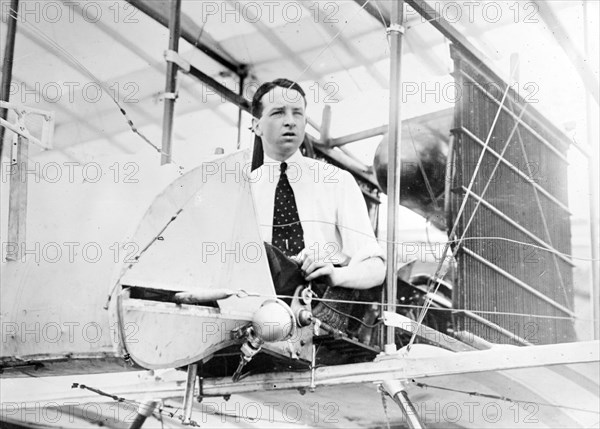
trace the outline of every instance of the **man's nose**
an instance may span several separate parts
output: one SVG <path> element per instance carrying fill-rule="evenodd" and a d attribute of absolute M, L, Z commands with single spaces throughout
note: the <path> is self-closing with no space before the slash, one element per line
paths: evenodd
<path fill-rule="evenodd" d="M 284 117 L 284 125 L 292 127 L 296 125 L 293 114 L 291 111 L 286 111 Z"/>

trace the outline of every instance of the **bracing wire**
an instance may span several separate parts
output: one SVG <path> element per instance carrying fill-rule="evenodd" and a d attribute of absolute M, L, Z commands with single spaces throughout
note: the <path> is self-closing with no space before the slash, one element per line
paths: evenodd
<path fill-rule="evenodd" d="M 127 121 L 129 126 L 134 133 L 139 135 L 142 139 L 158 152 L 163 154 L 162 150 L 139 131 L 122 106 L 101 81 L 87 68 L 66 50 L 36 27 L 25 21 L 24 24 L 35 32 L 42 39 L 52 46 L 55 51 L 72 64 L 81 72 L 98 84 L 107 95 L 109 95 Z M 466 228 L 459 240 L 451 240 L 447 242 L 443 254 L 446 255 L 449 243 L 458 243 L 457 250 L 460 246 L 460 243 L 466 240 L 477 239 L 499 240 L 516 243 L 546 251 L 556 255 L 556 254 L 582 260 L 593 260 L 588 258 L 575 258 L 571 255 L 559 252 L 553 249 L 501 237 L 475 237 L 469 238 L 465 237 L 466 230 L 473 218 L 475 210 L 471 216 Z M 345 27 L 337 32 L 328 43 L 316 56 L 301 73 L 300 78 L 331 45 L 340 35 L 344 31 Z M 431 299 L 422 307 L 422 313 L 419 318 L 421 323 L 428 308 L 431 303 Z M 351 21 L 371 0 L 367 0 L 362 5 L 346 23 L 347 26 Z M 489 141 L 492 132 L 498 117 L 498 113 L 491 128 L 482 154 L 484 153 Z M 160 233 L 149 243 L 138 256 L 137 259 L 149 248 L 160 234 Z M 459 212 L 452 230 L 454 231 L 456 227 L 464 206 L 464 204 Z M 439 278 L 441 263 L 444 259 L 442 256 L 436 273 L 435 278 Z M 478 163 L 469 186 L 469 190 L 472 187 L 479 163 Z M 502 109 L 509 87 L 504 94 L 500 107 Z M 176 219 L 177 214 L 169 222 L 169 223 Z M 436 287 L 436 291 L 439 286 L 439 281 Z M 380 13 L 378 6 L 374 3 Z M 10 12 L 16 14 L 15 10 Z M 455 235 L 451 232 L 450 236 Z"/>
<path fill-rule="evenodd" d="M 507 402 L 523 404 L 534 404 L 542 406 L 546 406 L 556 408 L 560 408 L 583 412 L 596 414 L 600 414 L 598 411 L 552 403 L 516 399 L 504 396 L 474 391 L 469 391 L 439 386 L 418 382 L 413 379 L 411 381 L 415 386 L 426 389 L 436 389 L 440 390 L 466 394 L 470 396 L 485 397 L 483 398 L 495 399 Z"/>
<path fill-rule="evenodd" d="M 341 34 L 360 11 L 364 9 L 366 5 L 370 2 L 370 0 L 366 0 L 362 6 L 358 9 L 355 12 L 345 23 L 343 27 L 335 34 L 323 49 L 321 49 L 308 65 L 305 68 L 294 80 L 296 82 L 300 81 L 302 76 L 308 71 L 317 60 L 333 43 Z"/>
<path fill-rule="evenodd" d="M 467 188 L 467 193 L 469 195 L 475 183 L 476 178 L 490 142 L 491 138 L 506 99 L 510 89 L 510 85 L 507 85 L 501 101 L 487 135 L 485 143 L 478 160 Z M 444 260 L 450 247 L 450 243 L 446 243 L 443 250 L 442 257 L 439 263 L 433 278 L 440 279 L 430 285 L 429 291 L 433 290 L 433 296 L 437 293 L 443 276 L 440 276 Z M 418 329 L 422 323 L 428 310 L 432 303 L 431 295 L 426 301 L 420 313 L 417 323 L 417 328 L 413 334 L 407 346 L 407 351 L 409 351 L 416 338 Z M 449 237 L 453 238 L 459 225 L 459 221 L 467 204 L 468 198 L 464 198 L 461 203 L 452 228 Z M 461 241 L 460 239 L 452 253 L 454 257 L 460 248 Z M 510 76 L 511 81 L 517 66 L 516 62 L 511 71 Z"/>
<path fill-rule="evenodd" d="M 52 50 L 60 57 L 69 63 L 77 70 L 92 81 L 97 84 L 102 91 L 112 100 L 126 120 L 127 124 L 132 132 L 137 135 L 156 152 L 162 155 L 167 155 L 159 146 L 155 144 L 145 135 L 139 130 L 121 103 L 120 103 L 103 82 L 74 56 L 54 40 L 34 25 L 23 19 L 19 23 L 29 30 L 37 37 L 47 43 Z M 18 13 L 12 9 L 9 9 L 10 16 L 16 19 Z"/>

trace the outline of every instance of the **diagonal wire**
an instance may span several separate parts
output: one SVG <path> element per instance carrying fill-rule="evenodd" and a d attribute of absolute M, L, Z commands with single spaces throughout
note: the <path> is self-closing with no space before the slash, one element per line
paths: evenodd
<path fill-rule="evenodd" d="M 467 189 L 467 194 L 470 193 L 474 185 L 477 175 L 490 141 L 497 122 L 511 86 L 507 85 L 491 126 L 484 145 Z M 432 295 L 436 294 L 441 283 L 441 279 L 445 273 L 441 276 L 440 275 L 444 261 L 450 246 L 448 241 L 444 247 L 442 256 L 433 277 L 435 280 L 435 285 L 431 284 L 428 292 L 433 291 Z M 424 305 L 417 322 L 417 326 L 407 346 L 408 353 L 415 339 L 419 328 L 422 324 L 426 314 L 433 301 L 431 294 Z M 450 238 L 454 237 L 459 224 L 459 221 L 467 204 L 468 198 L 463 198 L 453 226 L 449 235 Z M 459 240 L 451 255 L 454 257 L 458 251 L 462 240 Z M 518 64 L 516 62 L 510 75 L 511 81 Z"/>
<path fill-rule="evenodd" d="M 474 396 L 500 400 L 513 403 L 536 404 L 538 405 L 566 409 L 596 414 L 600 414 L 598 411 L 575 407 L 544 402 L 537 402 L 535 401 L 515 399 L 508 397 L 492 394 L 483 393 L 475 391 L 468 391 L 423 383 L 417 382 L 413 378 L 412 383 L 421 388 L 429 388 L 441 390 L 467 394 L 471 396 Z"/>
<path fill-rule="evenodd" d="M 133 121 L 121 104 L 113 95 L 103 82 L 99 79 L 74 56 L 41 30 L 26 20 L 22 20 L 20 23 L 30 30 L 42 40 L 49 44 L 54 49 L 55 53 L 71 64 L 76 69 L 98 85 L 101 89 L 117 106 L 120 112 L 125 118 L 129 127 L 133 133 L 138 135 L 142 140 L 150 146 L 157 152 L 162 155 L 166 154 L 137 128 Z M 12 9 L 9 12 L 11 16 L 16 17 L 17 12 Z"/>
<path fill-rule="evenodd" d="M 476 240 L 493 240 L 504 241 L 527 246 L 559 255 L 563 256 L 567 258 L 585 261 L 599 261 L 600 259 L 587 258 L 583 257 L 577 257 L 573 255 L 558 251 L 555 249 L 537 245 L 527 242 L 511 239 L 504 237 L 487 236 L 483 237 L 466 237 L 462 238 L 462 241 Z M 373 239 L 381 243 L 387 243 L 392 241 L 381 238 L 376 238 L 372 236 L 372 234 L 332 222 L 317 220 L 301 220 L 300 223 L 319 223 L 332 225 L 338 228 L 347 230 Z M 259 223 L 259 226 L 273 228 L 274 224 Z M 289 226 L 294 225 L 297 221 L 285 224 L 281 224 L 277 226 Z M 447 242 L 451 244 L 457 243 L 461 240 L 448 240 Z M 403 245 L 406 242 L 399 241 L 394 242 L 399 245 Z"/>
<path fill-rule="evenodd" d="M 349 24 L 359 12 L 365 8 L 365 6 L 372 0 L 368 0 L 357 10 L 356 10 L 354 14 L 346 21 L 344 25 L 331 39 L 327 44 L 312 60 L 305 68 L 297 77 L 294 81 L 300 81 L 301 77 L 308 71 L 319 57 L 327 50 L 346 28 Z"/>
<path fill-rule="evenodd" d="M 495 165 L 481 193 L 480 197 L 477 201 L 476 205 L 472 212 L 468 221 L 459 240 L 459 245 L 464 239 L 468 229 L 476 214 L 490 185 L 495 174 L 500 165 L 509 146 L 515 133 L 518 132 L 518 127 L 520 123 L 522 117 L 526 109 L 527 105 L 521 110 L 521 111 L 518 117 L 504 146 L 502 151 L 499 155 Z M 468 199 L 468 193 L 465 199 Z"/>

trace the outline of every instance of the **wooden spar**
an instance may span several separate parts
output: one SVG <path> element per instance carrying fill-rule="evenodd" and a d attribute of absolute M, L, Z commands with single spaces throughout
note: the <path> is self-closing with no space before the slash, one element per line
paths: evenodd
<path fill-rule="evenodd" d="M 238 107 L 237 130 L 237 149 L 239 150 L 241 146 L 242 121 L 243 110 L 239 105 Z M 238 95 L 243 99 L 244 90 L 244 86 L 246 75 L 241 73 L 239 76 L 239 88 Z"/>
<path fill-rule="evenodd" d="M 0 101 L 4 101 L 8 102 L 10 97 L 10 87 L 12 79 L 12 70 L 14 54 L 16 30 L 17 26 L 17 19 L 19 0 L 11 0 L 11 7 L 12 13 L 9 13 L 7 27 L 6 41 L 2 71 L 2 79 L 0 89 Z M 0 126 L 0 155 L 2 154 L 4 137 L 5 133 L 5 128 Z M 0 108 L 0 118 L 6 120 L 8 116 L 8 110 L 4 108 Z"/>
<path fill-rule="evenodd" d="M 239 70 L 243 65 L 229 57 L 227 58 L 223 55 L 223 51 L 214 40 L 211 40 L 210 36 L 205 32 L 203 28 L 195 24 L 195 21 L 182 12 L 181 18 L 182 22 L 181 29 L 181 37 L 193 46 L 197 48 L 213 60 L 233 71 Z M 169 27 L 169 19 L 167 15 L 168 2 L 158 1 L 136 0 L 125 0 L 130 4 L 157 22 L 165 27 Z"/>
<path fill-rule="evenodd" d="M 178 65 L 173 61 L 168 61 L 167 66 L 166 83 L 164 97 L 164 106 L 163 125 L 162 142 L 161 165 L 171 163 L 172 155 L 172 136 L 173 118 L 175 106 L 175 100 L 177 96 L 177 81 Z M 181 32 L 181 0 L 173 0 L 171 3 L 169 29 L 169 51 L 178 52 L 180 34 Z"/>
<path fill-rule="evenodd" d="M 330 366 L 317 368 L 315 372 L 315 386 L 328 386 L 361 383 L 379 382 L 392 379 L 413 379 L 432 377 L 482 373 L 490 371 L 500 371 L 541 367 L 547 366 L 592 363 L 597 364 L 600 359 L 600 342 L 595 340 L 586 342 L 525 347 L 509 346 L 495 346 L 488 350 L 454 353 L 450 352 L 442 353 L 438 350 L 435 356 L 406 357 L 400 354 L 388 355 L 377 361 L 372 362 Z M 203 393 L 207 395 L 225 395 L 269 390 L 305 388 L 309 386 L 311 379 L 310 371 L 288 372 L 251 375 L 233 384 L 229 377 L 214 379 L 203 379 Z"/>
<path fill-rule="evenodd" d="M 7 251 L 6 256 L 6 261 L 20 261 L 23 255 L 23 249 L 26 239 L 27 202 L 28 184 L 27 180 L 28 156 L 28 152 L 29 144 L 28 140 L 20 135 L 17 135 L 12 146 L 10 168 L 10 181 L 9 202 L 8 225 L 8 243 L 7 250 L 10 245 L 15 247 L 15 252 Z M 24 131 L 24 118 L 19 118 L 19 124 Z"/>
<path fill-rule="evenodd" d="M 388 158 L 387 193 L 388 197 L 387 208 L 387 251 L 386 296 L 388 307 L 388 311 L 395 312 L 395 303 L 397 292 L 397 256 L 398 252 L 397 239 L 397 219 L 400 196 L 399 192 L 400 188 L 401 130 L 400 106 L 402 35 L 404 30 L 402 26 L 403 16 L 403 0 L 393 1 L 392 12 L 392 21 L 388 30 L 390 34 L 391 51 L 390 64 L 390 90 L 389 123 Z M 388 326 L 386 330 L 386 344 L 395 347 L 394 326 Z"/>
<path fill-rule="evenodd" d="M 368 130 L 362 131 L 337 138 L 331 139 L 329 145 L 329 147 L 343 146 L 344 145 L 358 141 L 364 140 L 368 138 L 374 137 L 385 134 L 388 130 L 388 125 L 382 125 Z"/>

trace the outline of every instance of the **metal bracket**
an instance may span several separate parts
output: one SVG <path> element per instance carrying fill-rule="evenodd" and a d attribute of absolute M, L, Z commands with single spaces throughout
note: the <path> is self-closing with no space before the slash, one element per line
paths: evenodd
<path fill-rule="evenodd" d="M 53 112 L 16 104 L 4 101 L 0 101 L 0 108 L 8 109 L 14 111 L 17 116 L 17 122 L 14 124 L 4 119 L 0 118 L 0 125 L 19 135 L 45 149 L 52 149 L 52 145 L 55 119 Z M 41 138 L 39 139 L 30 134 L 25 127 L 25 117 L 29 115 L 34 115 L 43 117 Z"/>
<path fill-rule="evenodd" d="M 180 68 L 183 73 L 189 73 L 191 68 L 191 63 L 186 60 L 180 56 L 178 52 L 171 50 L 165 50 L 164 55 L 166 61 L 172 62 L 176 64 Z"/>
<path fill-rule="evenodd" d="M 401 35 L 404 35 L 405 31 L 405 27 L 400 24 L 391 24 L 386 30 L 387 35 L 389 35 L 391 33 L 397 33 Z"/>
<path fill-rule="evenodd" d="M 163 93 L 162 95 L 162 99 L 171 99 L 176 100 L 178 97 L 178 93 L 174 93 L 170 92 L 171 93 Z"/>

